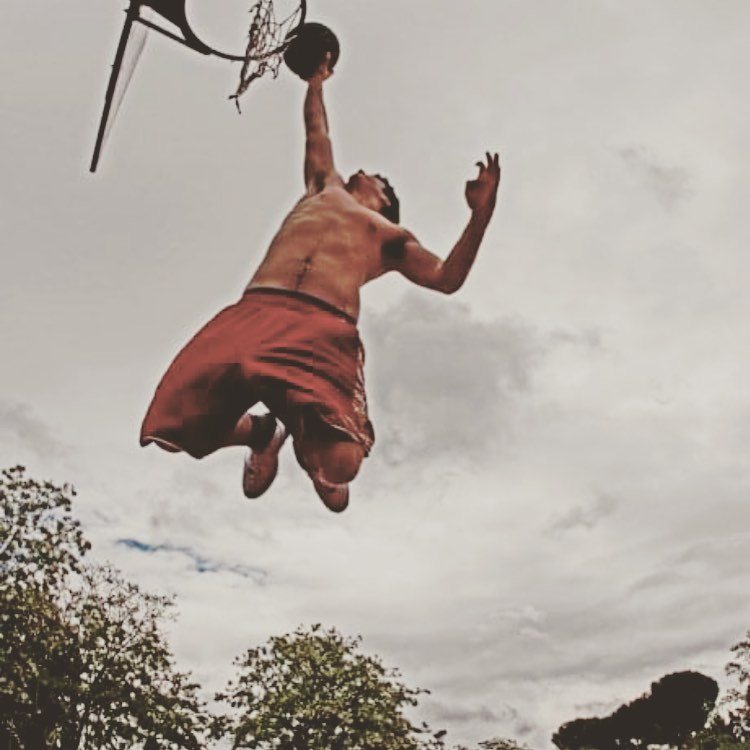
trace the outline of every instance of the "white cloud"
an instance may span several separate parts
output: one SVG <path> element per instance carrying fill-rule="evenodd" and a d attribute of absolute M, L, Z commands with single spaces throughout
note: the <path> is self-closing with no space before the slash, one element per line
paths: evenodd
<path fill-rule="evenodd" d="M 455 298 L 410 291 L 388 310 L 368 317 L 364 335 L 368 352 L 367 371 L 371 405 L 379 438 L 378 454 L 388 464 L 408 464 L 416 470 L 418 463 L 447 463 L 485 459 L 493 454 L 497 444 L 513 420 L 513 400 L 530 388 L 535 361 L 542 355 L 542 344 L 537 335 L 518 321 L 482 321 L 472 317 L 469 307 Z"/>
<path fill-rule="evenodd" d="M 617 498 L 606 495 L 599 495 L 594 501 L 583 506 L 576 506 L 552 521 L 549 527 L 550 532 L 555 533 L 565 532 L 576 528 L 591 529 L 598 523 L 612 514 L 620 504 Z"/>
<path fill-rule="evenodd" d="M 35 458 L 54 459 L 65 456 L 69 451 L 69 447 L 55 435 L 48 424 L 36 414 L 29 404 L 5 400 L 0 400 L 0 432 L 8 456 L 16 455 L 11 461 L 19 460 L 18 456 L 29 452 L 35 455 Z"/>
<path fill-rule="evenodd" d="M 661 163 L 644 147 L 629 146 L 619 149 L 618 153 L 625 162 L 653 193 L 659 202 L 667 209 L 673 209 L 679 201 L 690 194 L 690 172 L 683 167 L 666 165 Z"/>

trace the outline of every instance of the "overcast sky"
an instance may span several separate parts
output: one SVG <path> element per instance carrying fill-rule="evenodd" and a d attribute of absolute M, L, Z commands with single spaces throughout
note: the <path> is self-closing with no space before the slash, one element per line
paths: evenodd
<path fill-rule="evenodd" d="M 123 0 L 5 0 L 0 11 L 2 239 L 0 442 L 3 464 L 25 463 L 34 476 L 73 482 L 96 559 L 110 559 L 146 588 L 176 593 L 180 619 L 170 630 L 179 661 L 211 691 L 224 685 L 234 656 L 271 635 L 318 621 L 364 637 L 363 648 L 402 669 L 406 682 L 433 690 L 420 713 L 455 742 L 511 735 L 541 750 L 562 721 L 612 710 L 670 670 L 693 668 L 719 678 L 731 647 L 750 627 L 750 400 L 749 276 L 750 8 L 746 0 L 369 0 L 310 0 L 310 18 L 330 24 L 342 42 L 342 58 L 326 89 L 337 166 L 346 174 L 361 167 L 388 175 L 401 196 L 403 221 L 428 247 L 445 256 L 468 218 L 461 191 L 485 149 L 500 151 L 503 175 L 498 207 L 472 275 L 459 294 L 447 298 L 386 278 L 365 289 L 362 321 L 369 399 L 379 441 L 353 487 L 350 510 L 338 517 L 326 511 L 286 450 L 277 483 L 261 501 L 247 502 L 240 493 L 242 450 L 227 450 L 201 462 L 138 446 L 138 429 L 154 387 L 173 355 L 206 319 L 238 296 L 286 212 L 302 193 L 302 85 L 288 73 L 250 89 L 240 118 L 225 97 L 235 88 L 237 69 L 151 35 L 95 177 L 87 171 L 107 77 L 123 18 Z M 244 0 L 226 0 L 241 17 Z"/>

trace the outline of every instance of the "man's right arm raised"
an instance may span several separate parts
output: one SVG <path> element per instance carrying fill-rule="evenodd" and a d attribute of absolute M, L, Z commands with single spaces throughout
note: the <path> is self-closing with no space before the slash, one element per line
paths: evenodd
<path fill-rule="evenodd" d="M 331 183 L 342 184 L 341 176 L 335 170 L 326 112 L 323 100 L 323 81 L 331 76 L 328 56 L 323 64 L 309 80 L 304 106 L 304 117 L 306 132 L 306 146 L 304 175 L 308 196 L 318 192 Z"/>
<path fill-rule="evenodd" d="M 447 257 L 443 260 L 422 246 L 414 236 L 406 232 L 403 238 L 390 249 L 386 270 L 396 270 L 417 285 L 452 295 L 463 285 L 474 263 L 477 253 L 494 210 L 501 172 L 498 154 L 493 155 L 488 152 L 486 156 L 487 162 L 476 162 L 480 172 L 477 178 L 466 183 L 465 195 L 472 214 L 464 230 Z"/>

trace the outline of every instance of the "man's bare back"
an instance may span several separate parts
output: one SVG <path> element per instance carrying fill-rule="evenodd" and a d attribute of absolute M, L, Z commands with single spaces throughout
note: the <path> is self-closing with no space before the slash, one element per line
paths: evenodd
<path fill-rule="evenodd" d="M 359 290 L 366 283 L 380 276 L 389 269 L 388 249 L 400 247 L 410 237 L 408 233 L 373 210 L 362 205 L 344 185 L 334 184 L 325 187 L 319 192 L 304 197 L 286 218 L 247 288 L 270 287 L 300 292 L 319 298 L 357 320 L 359 312 Z"/>

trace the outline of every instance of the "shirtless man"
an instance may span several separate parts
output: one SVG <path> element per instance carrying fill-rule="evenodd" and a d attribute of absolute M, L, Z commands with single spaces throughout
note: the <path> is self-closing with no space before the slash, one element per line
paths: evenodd
<path fill-rule="evenodd" d="M 399 225 L 399 203 L 386 179 L 359 171 L 345 182 L 335 168 L 323 99 L 323 82 L 331 75 L 327 59 L 309 81 L 304 106 L 306 145 L 304 172 L 306 192 L 285 220 L 239 302 L 223 310 L 199 332 L 177 356 L 160 383 L 142 426 L 141 445 L 153 442 L 169 451 L 185 451 L 198 459 L 225 446 L 242 445 L 251 448 L 243 472 L 243 491 L 249 498 L 264 494 L 277 474 L 279 450 L 290 433 L 298 461 L 311 478 L 317 493 L 329 509 L 338 513 L 348 506 L 349 482 L 353 481 L 375 438 L 368 418 L 363 377 L 364 352 L 356 329 L 362 285 L 394 270 L 415 284 L 447 294 L 456 293 L 467 277 L 494 209 L 500 177 L 499 156 L 487 153 L 476 179 L 467 181 L 465 195 L 472 216 L 445 261 L 425 249 L 411 233 Z M 271 410 L 266 415 L 250 415 L 247 409 L 261 401 Z"/>

